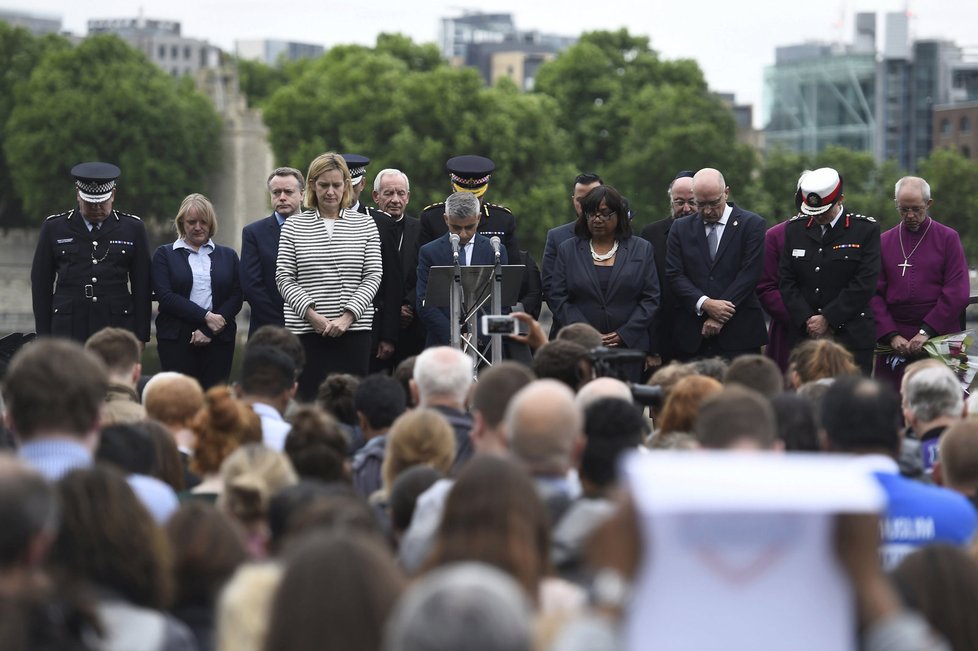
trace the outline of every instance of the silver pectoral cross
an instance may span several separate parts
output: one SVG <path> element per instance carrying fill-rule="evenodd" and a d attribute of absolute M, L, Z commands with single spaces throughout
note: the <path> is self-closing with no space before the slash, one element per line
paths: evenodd
<path fill-rule="evenodd" d="M 908 259 L 905 258 L 905 259 L 904 263 L 896 265 L 902 268 L 901 276 L 905 276 L 906 268 L 914 266 L 908 263 Z"/>

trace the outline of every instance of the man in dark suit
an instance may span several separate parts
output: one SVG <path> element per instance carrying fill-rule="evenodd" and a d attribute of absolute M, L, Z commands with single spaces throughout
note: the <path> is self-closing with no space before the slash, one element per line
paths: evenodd
<path fill-rule="evenodd" d="M 761 217 L 727 202 L 729 190 L 720 171 L 706 167 L 694 175 L 692 191 L 698 212 L 676 220 L 670 230 L 667 242 L 666 276 L 679 303 L 674 326 L 677 356 L 681 360 L 718 355 L 730 359 L 740 354 L 757 353 L 767 340 L 764 318 L 755 290 L 763 265 L 765 222 Z"/>
<path fill-rule="evenodd" d="M 804 175 L 800 181 L 801 213 L 790 220 L 785 228 L 785 242 L 779 265 L 779 288 L 790 318 L 794 343 L 806 339 L 832 338 L 849 350 L 864 374 L 871 374 L 876 340 L 875 320 L 870 302 L 876 291 L 880 270 L 880 227 L 874 218 L 848 212 L 845 208 L 842 176 L 833 168 L 821 168 Z"/>
<path fill-rule="evenodd" d="M 494 251 L 489 238 L 477 233 L 481 213 L 478 198 L 470 192 L 455 192 L 445 201 L 443 218 L 448 233 L 420 248 L 417 272 L 417 312 L 427 328 L 427 346 L 448 345 L 450 341 L 450 315 L 448 309 L 425 305 L 429 271 L 432 266 L 450 266 L 454 265 L 450 234 L 459 235 L 459 263 L 464 266 L 475 265 L 492 265 L 495 261 Z M 502 248 L 500 254 L 501 263 L 505 265 L 508 261 L 507 249 Z"/>
<path fill-rule="evenodd" d="M 479 198 L 480 210 L 479 233 L 487 238 L 498 236 L 507 250 L 508 258 L 516 263 L 520 260 L 519 248 L 516 236 L 516 223 L 512 212 L 506 207 L 486 202 L 485 198 L 494 168 L 494 162 L 487 157 L 472 155 L 455 156 L 448 160 L 446 165 L 450 178 L 453 192 L 468 192 Z M 444 234 L 446 230 L 444 219 L 445 208 L 443 203 L 435 203 L 425 208 L 420 215 L 421 229 L 418 241 L 419 248 Z"/>
<path fill-rule="evenodd" d="M 693 172 L 689 170 L 679 171 L 669 186 L 668 193 L 670 200 L 670 216 L 646 226 L 641 232 L 641 237 L 652 243 L 661 292 L 660 303 L 650 336 L 651 346 L 649 366 L 656 367 L 667 364 L 675 358 L 675 345 L 673 341 L 673 329 L 678 302 L 672 289 L 665 276 L 668 234 L 675 220 L 695 213 L 692 189 Z"/>
<path fill-rule="evenodd" d="M 418 354 L 424 348 L 425 336 L 423 325 L 415 313 L 418 252 L 418 239 L 420 232 L 420 220 L 409 215 L 406 210 L 410 200 L 410 183 L 408 177 L 399 169 L 389 168 L 380 171 L 375 178 L 372 195 L 373 200 L 380 210 L 388 215 L 392 226 L 401 267 L 404 291 L 400 303 L 399 326 L 398 336 L 391 362 L 394 367 L 407 357 Z"/>
<path fill-rule="evenodd" d="M 395 351 L 399 328 L 401 299 L 403 294 L 403 278 L 391 216 L 381 210 L 369 207 L 359 200 L 366 183 L 366 169 L 371 159 L 358 154 L 342 154 L 351 174 L 353 201 L 352 209 L 368 215 L 372 218 L 377 228 L 380 240 L 383 274 L 381 284 L 373 299 L 374 313 L 371 348 L 374 353 L 370 358 L 370 373 L 389 370 L 391 359 Z"/>
<path fill-rule="evenodd" d="M 267 183 L 274 212 L 268 216 L 244 227 L 242 234 L 242 242 L 240 266 L 240 281 L 244 299 L 248 301 L 251 311 L 248 338 L 260 327 L 266 325 L 284 326 L 283 300 L 277 288 L 275 274 L 280 230 L 286 219 L 301 210 L 305 184 L 303 175 L 299 170 L 288 167 L 278 167 L 268 178 Z"/>
<path fill-rule="evenodd" d="M 50 216 L 42 224 L 31 268 L 32 299 L 36 334 L 70 338 L 84 343 L 90 335 L 107 326 L 124 328 L 131 331 L 143 342 L 149 341 L 151 308 L 150 257 L 145 226 L 138 217 L 113 209 L 120 169 L 111 163 L 90 162 L 76 165 L 71 171 L 76 187 L 77 207 L 66 212 Z"/>
<path fill-rule="evenodd" d="M 549 298 L 551 289 L 553 269 L 558 249 L 561 244 L 574 236 L 574 226 L 577 219 L 581 217 L 581 200 L 594 188 L 603 184 L 601 177 L 596 174 L 586 172 L 578 175 L 575 179 L 571 197 L 576 216 L 575 220 L 548 230 L 541 268 L 543 298 L 548 302 L 548 306 L 554 311 Z M 550 332 L 550 340 L 554 339 L 561 325 L 554 314 Z"/>

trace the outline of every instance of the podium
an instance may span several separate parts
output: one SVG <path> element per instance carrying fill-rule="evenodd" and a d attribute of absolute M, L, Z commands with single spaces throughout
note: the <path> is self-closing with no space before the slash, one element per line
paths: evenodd
<path fill-rule="evenodd" d="M 503 307 L 515 304 L 519 299 L 519 293 L 525 265 L 476 265 L 466 266 L 457 265 L 453 266 L 432 266 L 429 271 L 427 290 L 424 299 L 425 306 L 449 308 L 450 334 L 450 345 L 471 355 L 476 369 L 482 362 L 494 364 L 502 360 L 502 335 L 491 335 L 491 363 L 479 349 L 477 319 L 486 304 L 490 302 L 488 314 L 501 314 Z M 466 325 L 467 337 L 463 336 L 462 325 Z"/>

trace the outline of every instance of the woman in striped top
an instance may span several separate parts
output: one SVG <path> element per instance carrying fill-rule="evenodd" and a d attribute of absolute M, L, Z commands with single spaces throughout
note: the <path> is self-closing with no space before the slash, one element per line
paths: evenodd
<path fill-rule="evenodd" d="M 307 210 L 286 220 L 281 231 L 276 271 L 277 286 L 285 302 L 285 326 L 299 336 L 305 350 L 306 363 L 299 379 L 299 398 L 308 401 L 314 399 L 320 383 L 329 373 L 349 373 L 363 377 L 368 371 L 373 313 L 372 300 L 381 282 L 382 270 L 378 231 L 371 217 L 349 209 L 352 202 L 352 185 L 349 170 L 341 155 L 325 152 L 311 163 L 307 174 L 305 200 Z"/>

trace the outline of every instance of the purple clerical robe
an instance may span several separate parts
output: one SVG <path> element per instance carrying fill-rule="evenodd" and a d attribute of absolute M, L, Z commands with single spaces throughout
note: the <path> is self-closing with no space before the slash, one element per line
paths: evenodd
<path fill-rule="evenodd" d="M 786 221 L 777 224 L 768 229 L 765 236 L 764 268 L 757 285 L 756 293 L 764 310 L 770 319 L 768 341 L 764 354 L 775 361 L 784 373 L 787 369 L 787 365 L 792 339 L 790 318 L 779 289 L 779 262 L 781 253 L 784 248 Z"/>
<path fill-rule="evenodd" d="M 961 331 L 961 316 L 968 304 L 970 293 L 969 271 L 960 239 L 956 231 L 928 217 L 916 232 L 911 232 L 901 224 L 884 232 L 881 237 L 881 270 L 875 296 L 870 300 L 877 326 L 877 337 L 885 345 L 895 332 L 909 340 L 923 327 L 929 328 L 936 336 Z M 880 355 L 877 360 L 876 374 L 878 378 L 894 381 L 898 390 L 905 364 L 892 357 Z"/>

